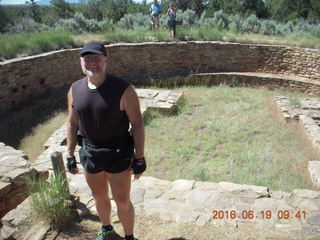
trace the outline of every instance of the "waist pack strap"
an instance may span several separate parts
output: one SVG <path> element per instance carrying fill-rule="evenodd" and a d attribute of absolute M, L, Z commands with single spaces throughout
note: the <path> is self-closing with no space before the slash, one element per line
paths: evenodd
<path fill-rule="evenodd" d="M 94 142 L 89 140 L 85 138 L 82 138 L 82 144 L 85 145 L 86 145 L 92 148 L 108 148 L 113 149 L 128 145 L 133 145 L 133 138 L 128 132 L 128 134 L 121 137 L 117 137 L 117 138 L 111 140 L 105 141 Z"/>

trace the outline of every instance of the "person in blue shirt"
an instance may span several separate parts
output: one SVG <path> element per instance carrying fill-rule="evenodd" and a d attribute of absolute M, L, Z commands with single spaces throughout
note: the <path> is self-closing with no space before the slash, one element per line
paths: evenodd
<path fill-rule="evenodd" d="M 156 30 L 160 25 L 160 15 L 162 12 L 162 8 L 160 4 L 159 4 L 157 0 L 154 0 L 152 5 L 151 6 L 149 10 L 153 30 Z"/>

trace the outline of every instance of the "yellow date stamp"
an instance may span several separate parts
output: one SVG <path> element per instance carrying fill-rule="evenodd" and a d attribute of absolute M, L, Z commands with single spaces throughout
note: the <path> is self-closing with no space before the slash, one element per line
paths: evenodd
<path fill-rule="evenodd" d="M 256 212 L 252 210 L 243 210 L 239 211 L 235 210 L 217 210 L 215 209 L 212 213 L 212 219 L 218 219 L 216 220 L 227 219 L 306 219 L 307 217 L 307 211 L 303 210 L 278 210 L 274 212 L 270 210 L 264 210 Z"/>

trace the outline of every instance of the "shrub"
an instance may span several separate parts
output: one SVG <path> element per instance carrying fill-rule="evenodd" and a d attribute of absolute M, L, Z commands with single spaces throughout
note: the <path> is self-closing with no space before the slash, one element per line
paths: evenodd
<path fill-rule="evenodd" d="M 233 31 L 231 32 L 236 32 L 240 31 L 243 21 L 242 17 L 238 14 L 234 14 L 236 15 L 231 15 L 228 17 L 229 21 L 229 25 L 228 26 L 229 30 Z"/>
<path fill-rule="evenodd" d="M 320 38 L 320 24 L 316 24 L 318 25 L 313 25 L 311 29 L 311 34 L 316 37 L 319 38 Z"/>
<path fill-rule="evenodd" d="M 202 168 L 198 168 L 193 171 L 193 178 L 197 181 L 208 181 L 210 179 L 209 176 L 208 170 L 206 168 L 200 167 Z"/>
<path fill-rule="evenodd" d="M 213 19 L 215 27 L 221 30 L 228 29 L 229 21 L 228 16 L 227 14 L 222 11 L 224 10 L 220 10 L 216 12 L 215 11 Z"/>
<path fill-rule="evenodd" d="M 57 227 L 63 226 L 70 220 L 71 214 L 71 210 L 70 195 L 67 186 L 66 180 L 64 179 L 62 174 L 57 174 L 48 182 L 43 179 L 37 180 L 34 176 L 25 178 L 28 187 L 28 191 L 31 196 L 32 207 L 38 216 L 44 220 L 49 222 L 52 226 Z"/>
<path fill-rule="evenodd" d="M 93 32 L 101 32 L 110 29 L 113 23 L 110 20 L 106 19 L 105 20 L 100 22 L 94 19 L 86 19 L 83 15 L 82 13 L 77 12 L 74 17 L 73 19 L 61 19 L 56 23 L 55 28 L 57 29 L 69 31 L 76 33 Z"/>
<path fill-rule="evenodd" d="M 5 32 L 10 33 L 16 33 L 31 32 L 46 31 L 50 29 L 50 27 L 44 24 L 39 23 L 34 21 L 32 18 L 28 17 L 23 17 L 21 22 L 13 25 L 12 24 L 8 24 L 5 28 Z"/>
<path fill-rule="evenodd" d="M 270 20 L 264 20 L 263 22 L 262 20 L 260 31 L 258 31 L 262 34 L 267 35 L 276 35 L 277 27 L 276 23 L 274 21 Z"/>
<path fill-rule="evenodd" d="M 261 20 L 259 20 L 255 15 L 251 15 L 247 18 L 246 18 L 241 26 L 241 31 L 245 32 L 249 32 L 258 33 L 260 29 L 261 25 Z"/>
<path fill-rule="evenodd" d="M 67 31 L 71 31 L 72 32 L 77 33 L 81 32 L 78 23 L 73 19 L 59 19 L 57 23 L 55 25 L 55 29 L 63 31 L 63 30 Z"/>
<path fill-rule="evenodd" d="M 105 18 L 103 21 L 98 22 L 99 26 L 101 32 L 104 32 L 108 30 L 113 30 L 114 28 L 114 24 L 112 19 Z"/>
<path fill-rule="evenodd" d="M 150 26 L 150 21 L 149 16 L 145 15 L 141 13 L 137 13 L 133 14 L 125 14 L 120 20 L 117 24 L 117 26 L 123 29 L 130 29 L 141 28 L 141 27 L 145 28 L 149 28 Z"/>
<path fill-rule="evenodd" d="M 177 12 L 177 21 L 182 21 L 184 25 L 191 25 L 195 24 L 198 18 L 195 12 L 195 11 L 188 9 L 187 10 L 183 12 L 179 10 Z"/>

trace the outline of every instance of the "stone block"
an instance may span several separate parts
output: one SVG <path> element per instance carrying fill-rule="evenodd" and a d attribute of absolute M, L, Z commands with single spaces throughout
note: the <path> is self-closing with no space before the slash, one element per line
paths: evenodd
<path fill-rule="evenodd" d="M 144 207 L 147 212 L 148 207 L 149 208 L 153 208 L 155 209 L 164 208 L 168 205 L 169 201 L 165 199 L 163 199 L 157 198 L 159 199 L 146 200 L 144 203 Z"/>
<path fill-rule="evenodd" d="M 177 180 L 173 182 L 172 183 L 170 187 L 171 190 L 174 191 L 188 191 L 192 189 L 195 183 L 195 181 L 191 180 L 186 180 L 180 179 L 178 180 Z"/>
<path fill-rule="evenodd" d="M 3 240 L 9 240 L 14 239 L 14 235 L 16 234 L 18 230 L 15 228 L 14 228 L 4 225 L 0 230 L 0 239 Z"/>
<path fill-rule="evenodd" d="M 300 232 L 302 231 L 302 226 L 301 224 L 297 222 L 298 223 L 286 224 L 276 224 L 275 226 L 275 230 L 279 232 L 285 233 Z"/>
<path fill-rule="evenodd" d="M 19 205 L 14 209 L 7 213 L 1 220 L 1 224 L 14 228 L 15 228 L 24 222 L 30 217 L 31 201 L 31 197 L 29 197 L 25 200 Z"/>
<path fill-rule="evenodd" d="M 209 214 L 200 214 L 195 222 L 196 225 L 200 226 L 204 226 L 204 225 L 209 223 L 211 220 L 211 215 Z"/>
<path fill-rule="evenodd" d="M 290 194 L 286 192 L 280 191 L 270 191 L 270 196 L 273 198 L 280 199 L 284 199 L 290 196 Z"/>
<path fill-rule="evenodd" d="M 131 189 L 131 193 L 130 195 L 132 203 L 135 204 L 142 203 L 144 200 L 145 190 L 141 188 L 133 188 Z"/>
<path fill-rule="evenodd" d="M 137 184 L 137 185 L 142 187 L 143 188 L 152 188 L 157 186 L 168 187 L 171 183 L 170 181 L 159 179 L 153 177 L 147 176 L 143 176 L 139 178 L 139 180 L 133 182 L 132 184 Z"/>
<path fill-rule="evenodd" d="M 12 184 L 7 182 L 4 182 L 0 181 L 0 198 L 2 198 L 6 196 L 8 192 L 10 192 L 12 188 Z"/>
<path fill-rule="evenodd" d="M 164 187 L 157 187 L 153 188 L 150 188 L 145 191 L 145 193 L 144 198 L 147 199 L 152 199 L 161 197 L 167 189 Z"/>
<path fill-rule="evenodd" d="M 267 187 L 256 186 L 252 185 L 244 185 L 236 184 L 228 182 L 219 182 L 219 185 L 222 186 L 220 187 L 226 191 L 224 192 L 230 196 L 237 197 L 254 198 L 269 197 L 269 193 Z"/>
<path fill-rule="evenodd" d="M 309 161 L 308 164 L 308 170 L 312 181 L 315 186 L 319 189 L 320 189 L 320 161 Z"/>
<path fill-rule="evenodd" d="M 293 194 L 299 197 L 304 198 L 316 199 L 320 199 L 320 193 L 319 191 L 315 191 L 306 189 L 295 189 L 294 191 L 293 189 Z"/>
<path fill-rule="evenodd" d="M 198 218 L 200 214 L 195 212 L 193 212 L 187 209 L 182 209 L 176 213 L 175 216 L 175 221 L 179 223 L 194 223 Z"/>
<path fill-rule="evenodd" d="M 27 189 L 26 185 L 23 185 L 12 191 L 6 196 L 6 204 L 7 210 L 9 210 L 13 209 L 22 202 L 28 197 L 27 190 Z"/>
<path fill-rule="evenodd" d="M 213 190 L 212 192 L 208 191 L 203 191 L 195 189 L 193 189 L 188 195 L 187 200 L 190 204 L 201 205 L 202 205 L 209 199 L 212 194 Z"/>

